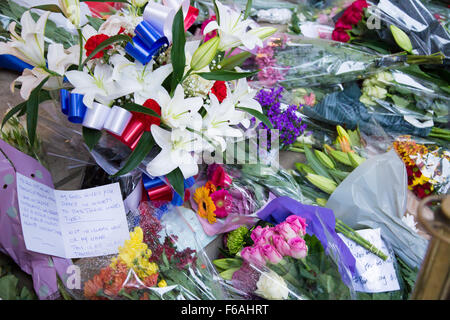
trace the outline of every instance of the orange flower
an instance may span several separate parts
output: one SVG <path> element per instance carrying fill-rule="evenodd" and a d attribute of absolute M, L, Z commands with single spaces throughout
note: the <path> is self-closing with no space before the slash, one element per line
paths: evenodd
<path fill-rule="evenodd" d="M 104 283 L 100 275 L 95 275 L 92 279 L 84 283 L 84 294 L 87 299 L 96 300 L 98 300 L 103 299 L 96 294 L 103 289 L 103 285 Z"/>
<path fill-rule="evenodd" d="M 351 152 L 353 151 L 350 146 L 349 142 L 346 137 L 338 137 L 338 141 L 339 141 L 342 152 L 347 152 L 345 153 Z"/>
<path fill-rule="evenodd" d="M 213 223 L 216 222 L 216 216 L 214 213 L 216 209 L 215 205 L 213 201 L 209 195 L 209 190 L 205 187 L 199 187 L 201 188 L 197 188 L 194 194 L 193 198 L 196 203 L 197 203 L 198 207 L 197 213 L 198 213 L 200 217 L 205 218 L 207 218 L 209 223 Z"/>
<path fill-rule="evenodd" d="M 217 187 L 210 181 L 209 181 L 205 184 L 205 188 L 207 188 L 209 192 L 209 196 L 210 195 L 216 191 L 217 191 Z"/>
<path fill-rule="evenodd" d="M 155 274 L 154 274 L 145 278 L 143 281 L 144 285 L 148 287 L 152 287 L 156 286 L 159 274 L 157 273 Z"/>

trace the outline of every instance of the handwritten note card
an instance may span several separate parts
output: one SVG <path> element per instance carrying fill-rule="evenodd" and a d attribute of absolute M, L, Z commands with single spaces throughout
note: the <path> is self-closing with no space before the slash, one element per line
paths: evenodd
<path fill-rule="evenodd" d="M 92 257 L 118 253 L 118 247 L 129 237 L 125 211 L 119 185 L 118 183 L 83 190 L 69 191 L 54 190 L 32 179 L 17 173 L 17 184 L 20 215 L 25 243 L 28 250 L 60 257 L 71 258 Z"/>
<path fill-rule="evenodd" d="M 393 259 L 381 237 L 380 229 L 366 229 L 357 231 L 359 234 L 388 256 L 388 260 L 384 261 L 379 257 L 347 238 L 341 234 L 338 234 L 348 247 L 356 260 L 356 275 L 352 278 L 353 285 L 356 291 L 372 293 L 386 292 L 400 290 L 399 284 L 393 264 Z"/>

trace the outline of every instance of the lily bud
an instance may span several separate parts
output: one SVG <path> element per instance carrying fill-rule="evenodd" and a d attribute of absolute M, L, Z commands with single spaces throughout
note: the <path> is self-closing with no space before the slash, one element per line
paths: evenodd
<path fill-rule="evenodd" d="M 253 29 L 252 29 L 247 33 L 255 35 L 262 40 L 264 40 L 271 36 L 272 35 L 277 31 L 277 29 L 272 27 L 261 27 Z"/>
<path fill-rule="evenodd" d="M 390 29 L 395 40 L 398 45 L 404 50 L 410 53 L 412 52 L 412 45 L 411 41 L 406 33 L 397 27 L 391 24 Z"/>
<path fill-rule="evenodd" d="M 74 26 L 79 27 L 80 23 L 80 17 L 81 13 L 79 0 L 59 0 L 59 5 L 64 15 Z"/>
<path fill-rule="evenodd" d="M 204 43 L 199 47 L 197 49 L 194 53 L 191 62 L 190 66 L 194 71 L 198 71 L 209 65 L 216 55 L 216 53 L 220 43 L 220 39 L 217 36 Z"/>

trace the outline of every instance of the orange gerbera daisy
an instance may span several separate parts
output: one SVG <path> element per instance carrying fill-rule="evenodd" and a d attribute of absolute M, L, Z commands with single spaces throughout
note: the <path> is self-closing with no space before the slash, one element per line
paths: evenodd
<path fill-rule="evenodd" d="M 214 203 L 209 194 L 209 190 L 205 187 L 199 187 L 201 188 L 197 188 L 194 194 L 193 198 L 196 203 L 197 203 L 198 207 L 197 213 L 198 213 L 200 217 L 208 219 L 208 222 L 212 224 L 212 223 L 216 222 L 216 216 L 214 212 L 215 212 L 216 208 Z"/>

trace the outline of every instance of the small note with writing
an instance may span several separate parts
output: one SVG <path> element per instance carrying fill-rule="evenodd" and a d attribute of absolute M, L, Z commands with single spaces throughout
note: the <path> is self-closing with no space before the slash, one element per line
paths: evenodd
<path fill-rule="evenodd" d="M 356 260 L 356 273 L 352 280 L 355 291 L 371 293 L 377 293 L 401 290 L 399 284 L 393 262 L 392 254 L 388 252 L 388 250 L 384 242 L 381 237 L 380 229 L 364 229 L 356 232 L 388 256 L 388 259 L 385 261 L 356 243 L 341 234 L 338 234 L 348 247 Z"/>
<path fill-rule="evenodd" d="M 20 215 L 25 243 L 28 250 L 65 258 L 79 258 L 100 256 L 117 253 L 119 248 L 129 237 L 127 221 L 120 188 L 118 183 L 83 190 L 69 191 L 55 190 L 17 172 L 17 184 Z"/>

